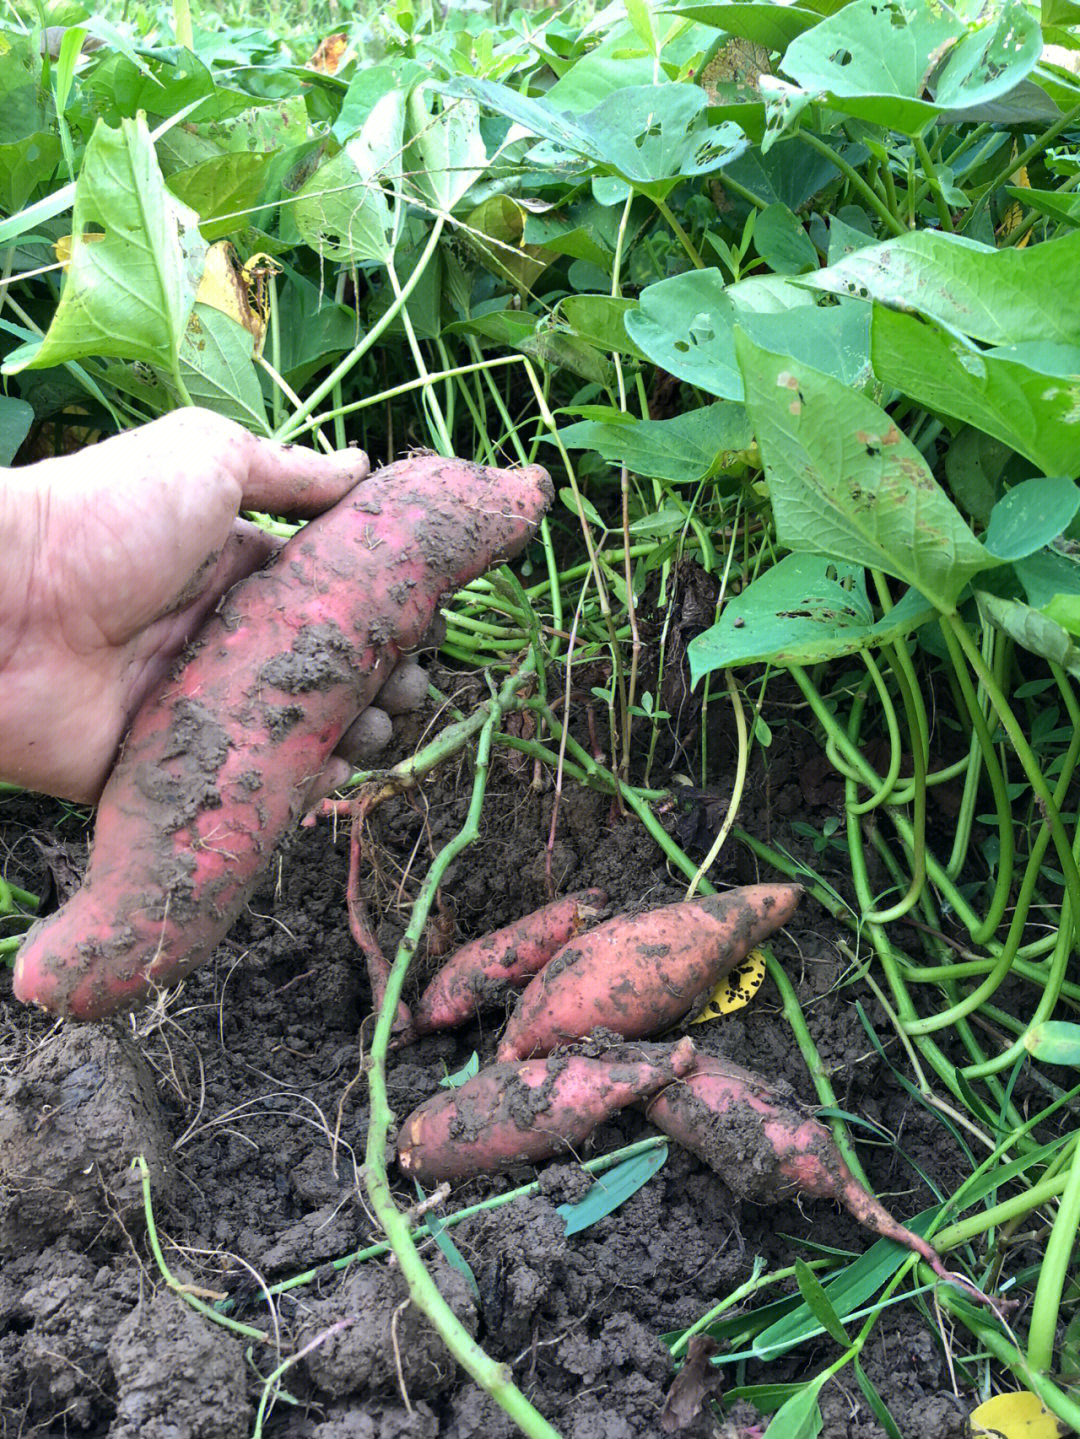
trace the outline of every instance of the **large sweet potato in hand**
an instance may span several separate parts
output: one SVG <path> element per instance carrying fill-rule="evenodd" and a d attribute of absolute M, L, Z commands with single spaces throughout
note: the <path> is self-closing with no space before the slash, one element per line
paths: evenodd
<path fill-rule="evenodd" d="M 600 1058 L 571 1055 L 492 1065 L 455 1089 L 436 1095 L 418 1108 L 403 1124 L 398 1149 L 399 1164 L 408 1175 L 428 1184 L 506 1170 L 522 1162 L 536 1163 L 563 1153 L 573 1154 L 598 1126 L 618 1110 L 655 1092 L 689 1071 L 696 1052 L 686 1036 L 674 1046 L 644 1044 L 621 1046 Z"/>
<path fill-rule="evenodd" d="M 420 641 L 444 595 L 524 547 L 553 494 L 549 478 L 538 466 L 511 473 L 438 457 L 416 457 L 384 469 L 294 536 L 267 567 L 234 587 L 170 676 L 139 710 L 100 802 L 92 854 L 83 886 L 60 910 L 31 931 L 16 960 L 15 993 L 58 1014 L 89 1020 L 139 1005 L 156 986 L 174 984 L 206 959 L 233 923 L 282 837 L 300 817 L 310 787 L 347 728 L 372 699 L 402 652 Z"/>
<path fill-rule="evenodd" d="M 674 1024 L 760 941 L 791 918 L 803 889 L 795 883 L 751 886 L 610 920 L 564 946 L 522 992 L 498 1050 L 499 1061 L 545 1054 L 603 1027 L 630 1039 L 656 1034 Z"/>

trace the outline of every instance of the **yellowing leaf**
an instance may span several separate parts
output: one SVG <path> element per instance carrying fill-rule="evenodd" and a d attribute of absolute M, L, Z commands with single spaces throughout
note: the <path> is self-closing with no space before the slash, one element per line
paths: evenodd
<path fill-rule="evenodd" d="M 261 352 L 265 331 L 265 317 L 252 305 L 250 289 L 255 272 L 249 275 L 247 267 L 241 269 L 237 264 L 233 248 L 228 241 L 219 241 L 208 248 L 205 268 L 198 288 L 197 301 L 220 311 L 245 328 L 253 337 L 256 355 Z"/>
<path fill-rule="evenodd" d="M 700 1012 L 691 1022 L 696 1024 L 715 1019 L 744 1007 L 759 989 L 766 973 L 766 962 L 760 950 L 754 950 L 742 964 L 721 979 Z"/>
<path fill-rule="evenodd" d="M 1027 1390 L 1000 1394 L 980 1405 L 971 1415 L 973 1439 L 1059 1439 L 1070 1431 L 1068 1426 L 1064 1425 L 1051 1413 L 1045 1409 L 1039 1397 Z"/>
<path fill-rule="evenodd" d="M 73 237 L 70 233 L 58 238 L 53 247 L 58 261 L 65 270 L 69 267 L 73 244 Z M 106 238 L 103 232 L 85 231 L 81 237 L 84 243 L 100 242 Z"/>

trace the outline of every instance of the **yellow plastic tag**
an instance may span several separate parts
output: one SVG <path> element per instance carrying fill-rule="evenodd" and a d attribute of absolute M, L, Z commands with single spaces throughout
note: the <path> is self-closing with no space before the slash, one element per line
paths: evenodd
<path fill-rule="evenodd" d="M 759 989 L 765 977 L 766 965 L 763 954 L 755 949 L 743 963 L 724 977 L 715 988 L 700 1012 L 691 1022 L 695 1024 L 715 1019 L 744 1007 Z"/>
<path fill-rule="evenodd" d="M 1071 1430 L 1046 1409 L 1035 1394 L 1027 1390 L 996 1395 L 978 1407 L 971 1415 L 973 1439 L 1059 1439 Z"/>

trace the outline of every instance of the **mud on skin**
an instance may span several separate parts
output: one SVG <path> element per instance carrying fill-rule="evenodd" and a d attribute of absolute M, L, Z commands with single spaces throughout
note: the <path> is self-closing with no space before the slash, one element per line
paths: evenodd
<path fill-rule="evenodd" d="M 88 1057 L 59 1044 L 49 1020 L 12 1001 L 0 970 L 0 1072 L 20 1082 L 0 1095 L 4 1122 L 18 1121 L 18 1191 L 9 1186 L 0 1270 L 0 1439 L 38 1430 L 51 1439 L 105 1439 L 151 1383 L 165 1390 L 181 1368 L 158 1324 L 138 1355 L 127 1351 L 141 1305 L 182 1305 L 162 1292 L 140 1236 L 138 1196 L 123 1187 L 134 1151 L 152 1158 L 157 1223 L 182 1278 L 241 1298 L 238 1318 L 270 1327 L 248 1265 L 271 1283 L 320 1265 L 317 1281 L 280 1297 L 283 1354 L 336 1319 L 363 1311 L 372 1330 L 388 1329 L 401 1297 L 386 1266 L 363 1266 L 341 1276 L 325 1264 L 372 1239 L 353 1165 L 362 1161 L 367 1115 L 357 1040 L 369 997 L 343 912 L 347 838 L 324 826 L 287 843 L 279 881 L 263 880 L 229 938 L 187 985 L 165 1028 L 136 1020 L 134 1045 L 142 1069 L 111 1062 L 99 1112 L 60 1108 Z M 617 1213 L 568 1240 L 557 1205 L 580 1198 L 589 1183 L 573 1160 L 539 1167 L 540 1195 L 474 1217 L 451 1232 L 477 1278 L 476 1334 L 566 1439 L 654 1439 L 672 1370 L 659 1334 L 689 1324 L 748 1277 L 757 1254 L 773 1269 L 792 1265 L 799 1239 L 864 1253 L 867 1236 L 840 1207 L 818 1199 L 766 1207 L 736 1197 L 706 1165 L 673 1143 L 665 1168 Z M 925 1111 L 914 1107 L 870 1047 L 848 991 L 834 988 L 842 969 L 826 920 L 805 899 L 799 919 L 773 946 L 795 985 L 840 1105 L 903 1136 L 903 1149 L 943 1186 L 955 1186 L 965 1171 L 952 1141 Z M 510 1439 L 514 1429 L 475 1386 L 444 1365 L 430 1395 L 411 1389 L 411 1418 L 397 1387 L 393 1351 L 370 1345 L 353 1381 L 292 1368 L 286 1385 L 299 1404 L 274 1409 L 266 1439 Z M 484 934 L 545 903 L 544 871 L 551 807 L 496 753 L 478 843 L 451 866 L 444 888 L 458 918 L 460 940 Z M 652 840 L 632 821 L 613 823 L 607 798 L 568 790 L 559 811 L 558 861 L 565 890 L 600 884 L 622 911 L 680 899 Z M 972 1395 L 954 1399 L 938 1338 L 912 1305 L 889 1309 L 862 1355 L 869 1376 L 911 1439 L 961 1439 Z M 454 771 L 436 777 L 419 810 L 396 799 L 372 820 L 380 864 L 365 875 L 365 898 L 384 949 L 392 953 L 405 925 L 396 886 L 417 845 L 444 843 L 465 819 L 470 781 Z M 391 1107 L 403 1119 L 476 1049 L 490 1063 L 502 1017 L 497 1013 L 393 1055 L 387 1078 Z M 723 1049 L 812 1102 L 812 1089 L 768 981 L 750 1006 L 723 1021 Z M 64 807 L 23 799 L 0 802 L 0 830 L 11 882 L 42 893 L 46 879 L 31 831 L 48 831 L 84 860 L 86 833 Z M 934 1201 L 893 1145 L 859 1145 L 875 1189 L 903 1217 Z M 859 1391 L 844 1382 L 824 1389 L 825 1439 L 883 1439 Z M 232 1393 L 226 1374 L 187 1387 L 184 1416 L 200 1439 L 235 1439 L 222 1396 Z M 835 1345 L 820 1337 L 766 1368 L 748 1365 L 747 1382 L 805 1380 L 836 1357 Z M 805 842 L 788 828 L 753 774 L 743 815 L 751 831 L 802 855 Z M 596 1153 L 653 1133 L 640 1113 L 622 1111 L 596 1134 Z M 740 850 L 721 855 L 717 882 L 740 885 L 762 878 Z M 509 1189 L 518 1175 L 458 1185 L 451 1209 Z M 50 1141 L 67 1124 L 97 1145 L 62 1162 Z M 865 995 L 862 1003 L 887 1052 L 895 1042 L 886 1018 Z M 438 967 L 419 954 L 410 1000 Z M 715 1025 L 691 1030 L 699 1048 L 720 1047 Z M 250 1365 L 243 1366 L 249 1414 L 260 1393 Z M 403 732 L 401 755 L 410 752 L 428 717 Z M 390 1170 L 402 1208 L 416 1192 Z M 50 1188 L 47 1206 L 28 1201 L 32 1183 Z M 257 1346 L 252 1359 L 265 1374 L 275 1360 Z M 731 1417 L 748 1425 L 761 1419 L 744 1404 Z M 415 1357 L 435 1358 L 435 1346 L 418 1337 Z M 775 783 L 789 782 L 775 754 L 769 756 Z M 69 1036 L 112 1035 L 111 1028 L 77 1028 Z M 449 692 L 461 678 L 445 672 L 434 681 Z M 820 826 L 819 809 L 789 806 Z M 701 1420 L 689 1439 L 716 1435 Z M 335 1163 L 330 1143 L 342 1104 Z M 806 758 L 794 753 L 790 773 L 798 776 Z"/>

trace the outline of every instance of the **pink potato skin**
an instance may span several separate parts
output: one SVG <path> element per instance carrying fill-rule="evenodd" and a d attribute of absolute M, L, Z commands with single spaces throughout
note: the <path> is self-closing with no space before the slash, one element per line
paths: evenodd
<path fill-rule="evenodd" d="M 689 1072 L 695 1058 L 692 1043 L 686 1036 L 675 1045 L 621 1045 L 600 1059 L 567 1054 L 536 1060 L 493 1064 L 455 1089 L 438 1094 L 421 1105 L 403 1124 L 398 1147 L 398 1161 L 405 1173 L 426 1185 L 466 1179 L 476 1175 L 500 1172 L 522 1163 L 536 1163 L 563 1153 L 574 1154 L 600 1124 L 617 1111 L 654 1093 Z"/>
<path fill-rule="evenodd" d="M 31 931 L 15 963 L 15 994 L 56 1014 L 89 1020 L 139 1006 L 157 986 L 174 984 L 204 962 L 231 926 L 282 838 L 300 818 L 308 789 L 350 724 L 374 697 L 401 654 L 422 639 L 443 596 L 528 543 L 553 495 L 549 478 L 538 465 L 513 473 L 433 456 L 420 456 L 386 467 L 296 534 L 267 567 L 236 585 L 164 682 L 138 712 L 99 804 L 93 849 L 83 886 L 65 905 Z"/>
<path fill-rule="evenodd" d="M 582 930 L 591 910 L 602 910 L 608 899 L 601 889 L 589 889 L 561 898 L 516 921 L 462 947 L 446 961 L 424 991 L 412 1012 L 416 1033 L 422 1034 L 461 1025 L 481 1010 L 498 1004 L 510 988 L 520 987 L 547 964 L 555 952 Z"/>
<path fill-rule="evenodd" d="M 932 1245 L 900 1224 L 854 1176 L 838 1150 L 830 1132 L 794 1096 L 721 1056 L 698 1055 L 690 1073 L 642 1106 L 649 1121 L 697 1155 L 719 1174 L 734 1195 L 766 1204 L 796 1193 L 837 1200 L 862 1224 L 919 1254 L 942 1277 L 952 1280 Z"/>
<path fill-rule="evenodd" d="M 610 920 L 564 946 L 524 990 L 509 1021 L 496 1057 L 501 1061 L 546 1054 L 597 1029 L 603 1027 L 630 1039 L 656 1034 L 673 1025 L 760 941 L 791 919 L 803 889 L 795 884 L 754 885 Z"/>

